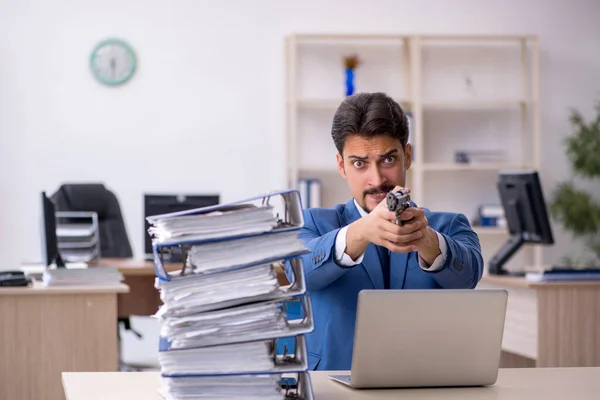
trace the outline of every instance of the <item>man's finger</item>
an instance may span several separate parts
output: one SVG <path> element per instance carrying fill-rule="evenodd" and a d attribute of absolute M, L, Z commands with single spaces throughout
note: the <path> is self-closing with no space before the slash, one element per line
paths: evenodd
<path fill-rule="evenodd" d="M 427 223 L 423 218 L 419 218 L 419 219 L 407 221 L 402 225 L 398 227 L 400 227 L 399 234 L 405 234 L 424 229 L 427 225 Z"/>
<path fill-rule="evenodd" d="M 395 186 L 393 190 L 391 191 L 396 192 L 400 190 L 405 190 L 409 192 L 409 193 L 411 192 L 410 188 L 406 187 L 399 186 Z"/>
<path fill-rule="evenodd" d="M 382 236 L 384 239 L 394 243 L 398 245 L 404 245 L 413 244 L 424 236 L 422 231 L 416 231 L 411 233 L 398 235 L 389 232 L 385 232 Z"/>
<path fill-rule="evenodd" d="M 383 223 L 381 226 L 383 231 L 398 235 L 403 235 L 410 234 L 416 231 L 423 229 L 426 225 L 422 219 L 418 220 L 415 220 L 407 222 L 402 225 L 398 225 L 395 221 L 391 222 Z"/>
<path fill-rule="evenodd" d="M 397 245 L 391 242 L 388 242 L 384 247 L 395 253 L 406 253 L 414 251 L 416 251 L 416 246 L 414 245 Z"/>
<path fill-rule="evenodd" d="M 401 220 L 409 220 L 413 218 L 417 218 L 424 214 L 423 210 L 413 207 L 409 207 L 400 214 Z"/>

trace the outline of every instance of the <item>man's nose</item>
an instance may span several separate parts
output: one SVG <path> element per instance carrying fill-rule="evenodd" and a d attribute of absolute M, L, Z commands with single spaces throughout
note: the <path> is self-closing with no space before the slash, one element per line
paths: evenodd
<path fill-rule="evenodd" d="M 384 183 L 385 179 L 384 175 L 381 172 L 378 166 L 374 166 L 371 168 L 370 175 L 370 179 L 369 184 L 372 186 L 377 187 Z"/>

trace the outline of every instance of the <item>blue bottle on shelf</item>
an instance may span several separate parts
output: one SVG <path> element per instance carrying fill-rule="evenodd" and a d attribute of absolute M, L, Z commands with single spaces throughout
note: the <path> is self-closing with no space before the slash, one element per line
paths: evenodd
<path fill-rule="evenodd" d="M 354 86 L 354 75 L 355 77 L 354 70 L 351 68 L 346 68 L 346 96 L 350 96 L 350 95 L 354 94 L 355 87 Z"/>

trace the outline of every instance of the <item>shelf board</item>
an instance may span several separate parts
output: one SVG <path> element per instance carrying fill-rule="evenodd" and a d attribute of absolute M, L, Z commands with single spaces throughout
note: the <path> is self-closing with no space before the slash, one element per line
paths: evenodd
<path fill-rule="evenodd" d="M 339 98 L 323 99 L 301 99 L 294 102 L 292 101 L 297 107 L 307 109 L 335 110 L 344 100 L 344 97 Z M 394 98 L 398 103 L 404 106 L 410 104 L 410 101 L 405 99 Z"/>
<path fill-rule="evenodd" d="M 482 41 L 486 42 L 495 41 L 519 42 L 524 41 L 537 40 L 537 36 L 533 35 L 470 35 L 450 34 L 446 35 L 440 34 L 430 34 L 426 35 L 416 35 L 423 41 L 469 41 L 467 42 L 476 41 Z"/>
<path fill-rule="evenodd" d="M 455 110 L 492 110 L 512 108 L 531 105 L 533 102 L 529 100 L 519 99 L 508 99 L 502 100 L 486 99 L 478 100 L 474 99 L 472 100 L 459 100 L 437 101 L 425 101 L 422 105 L 424 109 Z"/>
<path fill-rule="evenodd" d="M 312 174 L 326 175 L 335 174 L 339 174 L 339 173 L 336 167 L 332 164 L 333 165 L 329 167 L 325 166 L 319 167 L 321 166 L 309 167 L 299 167 L 297 172 L 301 175 Z"/>
<path fill-rule="evenodd" d="M 425 171 L 453 172 L 456 171 L 487 171 L 508 170 L 519 169 L 519 170 L 532 168 L 533 167 L 521 164 L 499 163 L 472 163 L 468 164 L 454 163 L 423 163 L 419 166 Z"/>
<path fill-rule="evenodd" d="M 338 175 L 339 173 L 338 169 L 334 165 L 331 167 L 326 166 L 304 167 L 298 167 L 297 171 L 300 175 L 313 174 L 327 175 L 332 174 Z M 410 168 L 405 172 L 408 174 L 412 174 L 414 168 Z"/>
<path fill-rule="evenodd" d="M 320 34 L 293 34 L 289 36 L 298 43 L 304 43 L 302 44 L 312 43 L 335 42 L 340 41 L 344 42 L 348 41 L 353 42 L 371 41 L 380 42 L 403 42 L 411 37 L 410 36 L 395 34 L 363 34 L 329 33 L 324 33 Z"/>

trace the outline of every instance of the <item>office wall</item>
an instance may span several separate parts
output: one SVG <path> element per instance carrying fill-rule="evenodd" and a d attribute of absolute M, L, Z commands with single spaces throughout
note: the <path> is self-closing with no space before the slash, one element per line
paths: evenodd
<path fill-rule="evenodd" d="M 218 2 L 197 0 L 93 1 L 0 0 L 0 244 L 1 268 L 12 268 L 24 259 L 39 259 L 39 191 L 53 192 L 64 181 L 103 181 L 118 194 L 137 256 L 142 254 L 142 192 L 220 192 L 224 201 L 284 187 L 284 68 L 283 39 L 288 33 L 301 32 L 538 34 L 541 41 L 541 105 L 543 138 L 543 174 L 546 193 L 552 190 L 556 182 L 569 176 L 560 141 L 570 131 L 567 118 L 570 106 L 590 115 L 594 101 L 600 98 L 600 54 L 597 50 L 600 37 L 600 5 L 597 1 L 489 0 L 422 1 L 374 0 L 353 3 L 339 0 L 321 1 L 234 0 Z M 139 58 L 139 69 L 133 80 L 123 87 L 109 88 L 99 85 L 92 77 L 88 67 L 90 51 L 102 38 L 118 35 L 132 44 Z M 572 247 L 571 241 L 558 230 L 559 246 L 546 252 L 546 261 L 551 262 Z M 598 184 L 594 190 L 600 199 Z"/>

